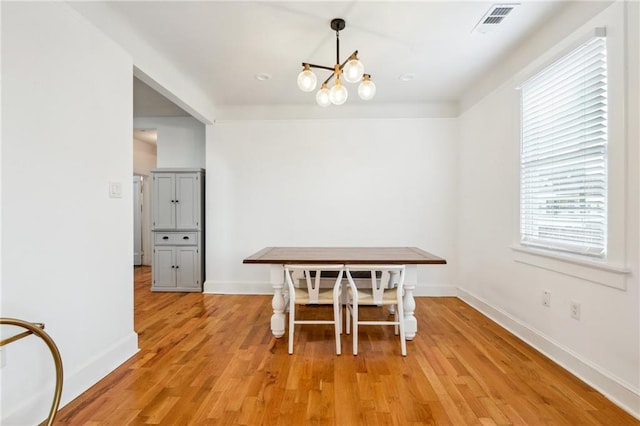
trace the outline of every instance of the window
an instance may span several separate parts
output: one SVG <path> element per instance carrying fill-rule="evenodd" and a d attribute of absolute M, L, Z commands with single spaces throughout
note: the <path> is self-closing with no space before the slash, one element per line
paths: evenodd
<path fill-rule="evenodd" d="M 607 60 L 606 43 L 604 37 L 594 37 L 582 45 L 529 79 L 521 87 L 521 164 L 520 237 L 522 245 L 600 258 L 606 258 L 607 236 L 607 150 L 608 136 L 607 113 Z"/>

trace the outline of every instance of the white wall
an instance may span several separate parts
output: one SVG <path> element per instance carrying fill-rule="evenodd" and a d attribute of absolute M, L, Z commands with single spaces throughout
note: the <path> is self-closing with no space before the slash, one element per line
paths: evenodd
<path fill-rule="evenodd" d="M 618 3 L 597 16 L 577 31 L 576 36 L 596 26 L 607 26 L 610 66 L 610 174 L 611 194 L 618 198 L 610 203 L 609 214 L 613 219 L 611 227 L 616 234 L 621 227 L 623 235 L 610 236 L 610 243 L 618 241 L 617 247 L 610 247 L 617 265 L 630 270 L 629 274 L 582 267 L 566 262 L 559 262 L 559 272 L 515 261 L 523 258 L 510 247 L 518 242 L 519 184 L 519 92 L 515 89 L 520 75 L 514 75 L 491 93 L 468 109 L 460 118 L 459 175 L 460 179 L 458 192 L 459 278 L 462 298 L 486 313 L 537 347 L 635 415 L 640 417 L 640 314 L 638 230 L 639 219 L 638 144 L 638 3 Z M 570 318 L 570 300 L 580 301 L 582 310 L 580 322 Z M 615 282 L 622 280 L 624 290 L 593 282 L 602 275 Z M 547 49 L 556 50 L 565 43 L 559 35 L 554 41 L 544 29 L 540 32 L 551 42 Z M 542 290 L 551 290 L 551 307 L 541 306 Z M 626 52 L 629 68 L 624 68 L 624 35 L 630 36 Z M 633 9 L 628 17 L 629 33 L 625 35 L 624 8 Z M 620 119 L 624 118 L 626 108 L 629 113 L 626 130 Z M 529 61 L 538 60 L 538 55 L 530 55 Z M 527 51 L 525 44 L 519 52 Z M 583 278 L 575 276 L 586 272 Z"/>
<path fill-rule="evenodd" d="M 64 3 L 2 3 L 2 194 L 2 316 L 46 323 L 46 330 L 59 345 L 65 369 L 63 404 L 78 395 L 137 351 L 137 336 L 133 330 L 132 227 L 132 58 L 82 19 Z M 30 425 L 38 423 L 47 416 L 53 392 L 54 369 L 49 352 L 40 340 L 32 336 L 4 347 L 6 365 L 1 371 L 2 425 Z M 108 198 L 109 181 L 122 182 L 123 198 Z M 3 328 L 3 336 L 11 335 L 16 331 Z"/>
<path fill-rule="evenodd" d="M 145 176 L 149 176 L 151 169 L 157 168 L 157 150 L 156 145 L 133 138 L 133 154 L 134 168 L 133 170 L 134 174 Z"/>
<path fill-rule="evenodd" d="M 157 167 L 162 168 L 170 167 L 179 168 L 205 168 L 205 126 L 199 121 L 192 117 L 134 117 L 134 128 L 157 128 Z"/>
<path fill-rule="evenodd" d="M 454 294 L 452 271 L 456 268 L 455 245 L 455 211 L 457 123 L 455 119 L 361 119 L 245 121 L 223 121 L 207 127 L 206 234 L 206 292 L 270 292 L 268 266 L 241 264 L 244 258 L 266 246 L 360 246 L 364 245 L 399 246 L 417 246 L 447 259 L 449 265 L 419 267 L 416 294 Z"/>

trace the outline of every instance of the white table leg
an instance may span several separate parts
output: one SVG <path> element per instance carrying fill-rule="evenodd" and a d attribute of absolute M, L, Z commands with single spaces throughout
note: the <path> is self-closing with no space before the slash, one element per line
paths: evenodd
<path fill-rule="evenodd" d="M 405 275 L 404 292 L 403 303 L 405 326 L 405 336 L 406 340 L 413 340 L 418 330 L 417 321 L 414 315 L 416 304 L 413 295 L 413 291 L 417 282 L 417 265 L 405 265 Z"/>
<path fill-rule="evenodd" d="M 391 287 L 396 288 L 397 286 L 398 281 L 399 277 L 399 272 L 395 271 L 390 271 L 390 278 L 389 282 Z M 388 307 L 388 311 L 390 315 L 396 314 L 395 313 L 395 305 L 389 305 Z"/>
<path fill-rule="evenodd" d="M 274 291 L 272 302 L 273 313 L 271 319 L 271 328 L 273 335 L 277 338 L 281 338 L 285 332 L 285 317 L 284 310 L 286 306 L 283 295 L 284 279 L 284 272 L 283 265 L 272 264 L 270 268 L 270 281 Z"/>

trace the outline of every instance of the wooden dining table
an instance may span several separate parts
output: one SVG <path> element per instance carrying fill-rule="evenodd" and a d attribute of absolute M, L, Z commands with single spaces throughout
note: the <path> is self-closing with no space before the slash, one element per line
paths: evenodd
<path fill-rule="evenodd" d="M 271 329 L 274 336 L 280 338 L 285 334 L 285 313 L 286 303 L 284 299 L 284 264 L 342 264 L 346 265 L 363 264 L 398 264 L 405 265 L 405 293 L 403 299 L 405 322 L 405 336 L 407 340 L 413 340 L 418 330 L 417 321 L 414 315 L 415 303 L 413 293 L 417 280 L 417 265 L 427 265 L 446 264 L 446 260 L 416 247 L 267 247 L 242 260 L 244 264 L 270 264 L 270 280 L 274 293 L 272 301 L 273 313 L 271 319 Z"/>

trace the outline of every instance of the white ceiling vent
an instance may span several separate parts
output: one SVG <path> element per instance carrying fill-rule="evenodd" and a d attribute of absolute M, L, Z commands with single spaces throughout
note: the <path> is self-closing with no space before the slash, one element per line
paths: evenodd
<path fill-rule="evenodd" d="M 478 23 L 474 28 L 472 32 L 485 33 L 492 31 L 500 24 L 504 21 L 504 20 L 520 3 L 511 3 L 509 4 L 494 4 Z"/>

